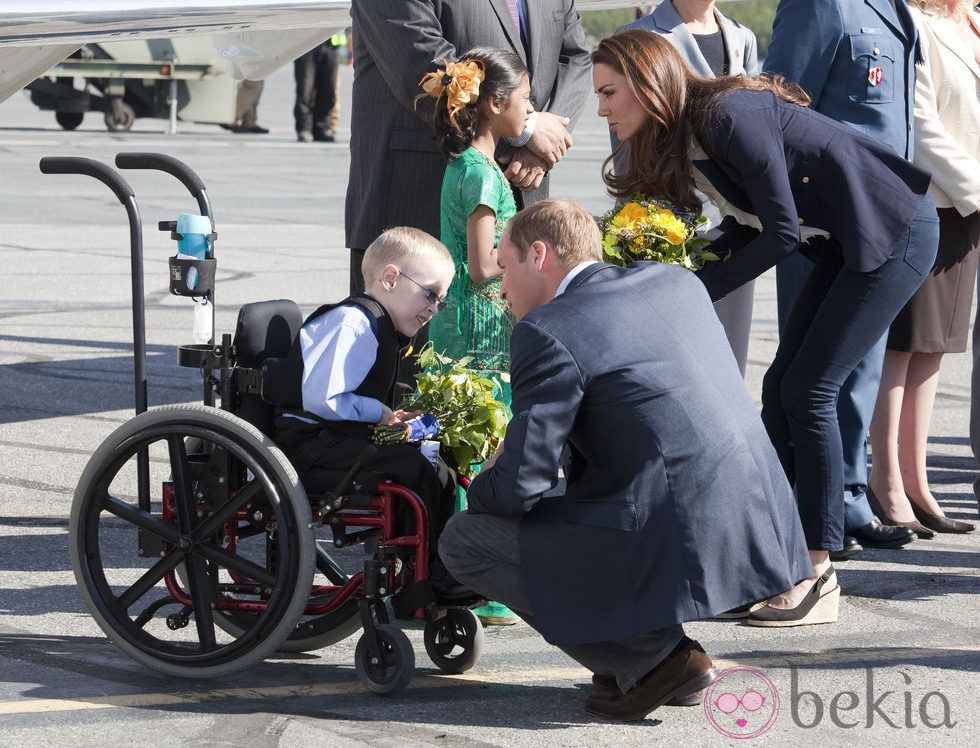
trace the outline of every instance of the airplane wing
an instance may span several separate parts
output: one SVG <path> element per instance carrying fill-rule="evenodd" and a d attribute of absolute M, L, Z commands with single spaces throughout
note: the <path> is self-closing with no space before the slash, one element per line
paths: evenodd
<path fill-rule="evenodd" d="M 2 101 L 87 43 L 150 38 L 165 38 L 197 34 L 213 36 L 219 55 L 228 63 L 230 75 L 237 78 L 261 79 L 350 24 L 349 12 L 351 0 L 94 0 L 10 0 L 0 5 L 0 97 Z M 636 3 L 621 0 L 576 0 L 578 11 L 630 7 Z"/>
<path fill-rule="evenodd" d="M 260 79 L 350 24 L 350 0 L 160 0 L 21 0 L 3 3 L 0 18 L 0 102 L 87 43 L 132 39 L 203 35 L 213 36 L 219 54 L 228 64 L 230 73 L 237 78 Z"/>

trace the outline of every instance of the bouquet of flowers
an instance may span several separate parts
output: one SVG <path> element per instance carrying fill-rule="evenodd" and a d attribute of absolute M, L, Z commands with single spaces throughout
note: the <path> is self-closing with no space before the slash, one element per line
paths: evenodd
<path fill-rule="evenodd" d="M 435 352 L 429 343 L 418 355 L 418 362 L 422 371 L 416 375 L 417 390 L 399 405 L 400 409 L 410 412 L 418 410 L 434 416 L 439 426 L 437 438 L 442 448 L 451 454 L 460 474 L 472 479 L 476 474 L 478 466 L 489 458 L 496 450 L 505 431 L 509 416 L 507 406 L 493 398 L 494 381 L 466 367 L 469 359 L 454 361 Z M 380 444 L 404 442 L 409 431 L 405 423 L 375 427 L 374 442 Z"/>
<path fill-rule="evenodd" d="M 711 242 L 700 236 L 708 227 L 708 220 L 704 215 L 693 219 L 664 202 L 640 194 L 635 195 L 631 201 L 596 218 L 602 234 L 604 261 L 624 267 L 638 260 L 652 260 L 664 263 L 680 265 L 695 271 L 701 268 L 705 262 L 719 260 L 718 256 L 703 248 Z"/>

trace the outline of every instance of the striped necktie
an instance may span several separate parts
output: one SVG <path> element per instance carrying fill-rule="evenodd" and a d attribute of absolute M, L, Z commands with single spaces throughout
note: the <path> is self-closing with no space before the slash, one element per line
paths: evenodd
<path fill-rule="evenodd" d="M 526 37 L 520 19 L 520 14 L 518 4 L 518 0 L 506 0 L 508 7 L 516 28 L 518 31 L 522 44 L 526 48 Z"/>

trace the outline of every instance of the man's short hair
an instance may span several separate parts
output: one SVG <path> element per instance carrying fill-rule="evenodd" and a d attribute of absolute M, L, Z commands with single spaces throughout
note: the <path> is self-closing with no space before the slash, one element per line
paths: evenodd
<path fill-rule="evenodd" d="M 455 267 L 452 258 L 446 247 L 439 241 L 429 234 L 416 228 L 402 226 L 392 228 L 385 231 L 367 247 L 361 265 L 361 271 L 366 287 L 380 278 L 383 270 L 389 264 L 400 266 L 407 263 L 418 264 L 428 264 L 441 263 L 450 268 Z"/>
<path fill-rule="evenodd" d="M 602 239 L 597 223 L 590 213 L 573 201 L 557 199 L 546 199 L 537 202 L 517 213 L 508 224 L 509 238 L 516 249 L 518 260 L 522 263 L 526 261 L 527 251 L 533 242 L 540 240 L 550 245 L 559 261 L 568 270 L 582 262 L 602 260 Z"/>

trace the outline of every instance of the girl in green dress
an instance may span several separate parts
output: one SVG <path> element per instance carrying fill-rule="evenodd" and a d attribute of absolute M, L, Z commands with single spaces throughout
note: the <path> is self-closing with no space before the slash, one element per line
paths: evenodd
<path fill-rule="evenodd" d="M 455 260 L 456 274 L 446 297 L 447 308 L 430 323 L 429 336 L 436 350 L 456 359 L 470 358 L 469 367 L 478 369 L 497 382 L 495 397 L 510 405 L 510 385 L 500 375 L 509 372 L 509 344 L 513 322 L 506 304 L 500 297 L 500 268 L 497 261 L 497 245 L 506 224 L 517 211 L 511 187 L 493 156 L 501 139 L 520 139 L 532 111 L 529 76 L 516 53 L 492 48 L 474 48 L 457 63 L 446 63 L 445 69 L 429 75 L 422 85 L 426 92 L 437 97 L 434 120 L 435 135 L 448 164 L 441 190 L 441 239 Z M 492 603 L 476 612 L 485 623 L 512 623 L 518 619 L 503 605 Z M 466 508 L 462 496 L 457 509 Z"/>

